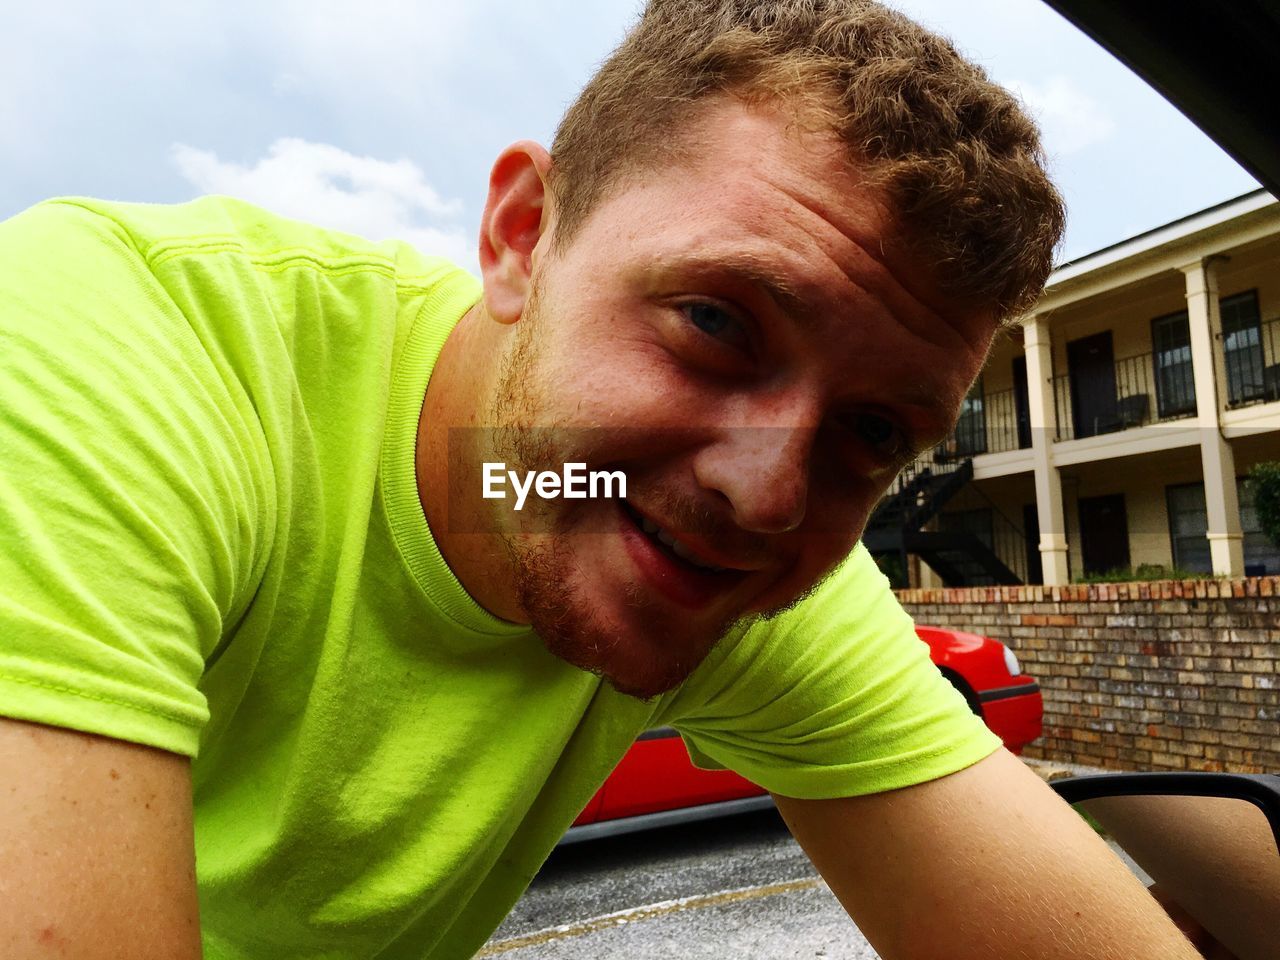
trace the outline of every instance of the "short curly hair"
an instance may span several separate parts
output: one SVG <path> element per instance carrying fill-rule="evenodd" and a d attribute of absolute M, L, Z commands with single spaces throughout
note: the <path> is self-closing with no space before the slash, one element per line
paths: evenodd
<path fill-rule="evenodd" d="M 958 54 L 952 44 L 892 10 L 867 0 L 650 0 L 634 28 L 598 71 L 563 117 L 553 142 L 550 187 L 557 203 L 556 245 L 568 243 L 598 202 L 630 173 L 669 162 L 671 145 L 689 132 L 682 126 L 707 97 L 728 93 L 750 103 L 778 103 L 814 111 L 848 148 L 850 158 L 884 193 L 914 254 L 931 267 L 945 295 L 993 310 L 1004 321 L 1030 308 L 1043 289 L 1065 226 L 1064 202 L 1047 175 L 1038 129 L 1015 98 Z"/>

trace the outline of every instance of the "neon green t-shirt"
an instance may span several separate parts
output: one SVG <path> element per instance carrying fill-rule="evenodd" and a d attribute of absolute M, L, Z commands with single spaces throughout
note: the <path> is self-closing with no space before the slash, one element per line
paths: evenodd
<path fill-rule="evenodd" d="M 980 760 L 999 745 L 937 672 L 866 552 L 860 549 L 811 600 L 778 620 L 733 633 L 680 690 L 643 704 L 551 656 L 529 630 L 498 621 L 473 602 L 441 559 L 420 509 L 413 466 L 416 429 L 429 374 L 450 329 L 480 295 L 473 277 L 399 243 L 376 244 L 279 218 L 239 201 L 212 197 L 174 207 L 63 200 L 42 204 L 0 225 L 0 715 L 130 740 L 193 757 L 198 885 L 206 958 L 463 958 L 478 949 L 637 733 L 650 726 L 676 725 L 700 763 L 733 767 L 772 791 L 805 798 L 877 792 L 945 775 Z"/>

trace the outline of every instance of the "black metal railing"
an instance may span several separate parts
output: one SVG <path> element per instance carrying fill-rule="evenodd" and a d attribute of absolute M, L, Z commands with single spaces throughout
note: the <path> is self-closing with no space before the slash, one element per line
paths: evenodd
<path fill-rule="evenodd" d="M 937 449 L 926 454 L 904 469 L 876 508 L 863 534 L 863 541 L 897 585 L 906 585 L 907 555 L 916 554 L 950 585 L 1008 584 L 1026 582 L 1029 567 L 1025 535 L 1019 526 L 1007 518 L 990 498 L 972 486 L 973 459 L 937 458 Z"/>
<path fill-rule="evenodd" d="M 1257 325 L 1247 325 L 1223 336 L 1222 346 L 1227 382 L 1228 407 L 1236 407 L 1280 400 L 1280 317 L 1264 321 Z"/>
<path fill-rule="evenodd" d="M 937 448 L 932 455 L 938 462 L 949 462 L 987 453 L 996 453 L 1031 447 L 1029 423 L 1024 410 L 1020 421 L 1015 391 L 1011 388 L 968 399 L 951 437 Z"/>
<path fill-rule="evenodd" d="M 920 511 L 928 512 L 936 508 L 933 501 L 943 481 L 947 480 L 946 489 L 959 488 L 972 476 L 972 464 L 965 460 L 938 455 L 939 447 L 925 453 L 902 470 L 881 502 L 881 507 L 889 506 L 895 508 L 898 515 L 892 519 L 895 524 L 905 521 L 911 523 L 919 520 Z"/>
<path fill-rule="evenodd" d="M 1022 527 L 1005 515 L 998 505 L 977 486 L 970 484 L 951 501 L 947 511 L 938 516 L 938 529 L 973 533 L 1023 583 L 1028 582 L 1028 559 L 1026 534 Z M 966 579 L 975 586 L 995 582 L 975 569 L 967 574 Z"/>
<path fill-rule="evenodd" d="M 1056 423 L 1056 440 L 1069 440 L 1116 432 L 1159 421 L 1179 419 L 1195 415 L 1196 409 L 1192 371 L 1189 358 L 1172 351 L 1157 354 L 1147 353 L 1114 361 L 1109 376 L 1101 376 L 1095 371 L 1087 378 L 1070 374 L 1053 377 L 1053 388 Z"/>
<path fill-rule="evenodd" d="M 1014 388 L 985 395 L 984 403 L 988 443 L 988 452 L 995 453 L 1030 448 L 1031 440 L 1028 417 L 1026 411 L 1022 411 L 1021 422 Z"/>

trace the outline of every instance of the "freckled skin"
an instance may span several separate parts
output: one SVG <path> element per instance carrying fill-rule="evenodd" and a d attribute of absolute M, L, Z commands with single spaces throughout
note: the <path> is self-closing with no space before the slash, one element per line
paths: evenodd
<path fill-rule="evenodd" d="M 201 955 L 195 881 L 190 777 L 188 759 L 167 752 L 82 733 L 0 718 L 0 781 L 11 785 L 0 797 L 0 958 L 63 956 L 86 960 L 126 957 L 193 960 Z"/>
<path fill-rule="evenodd" d="M 873 415 L 919 443 L 945 435 L 986 354 L 995 324 L 987 313 L 954 309 L 934 291 L 930 275 L 902 255 L 892 216 L 828 137 L 797 129 L 786 115 L 725 99 L 708 105 L 692 163 L 636 177 L 604 199 L 564 249 L 550 252 L 555 216 L 544 193 L 511 201 L 529 208 L 522 219 L 501 203 L 526 187 L 540 147 L 499 159 L 482 235 L 487 297 L 454 331 L 436 366 L 423 410 L 418 467 L 423 507 L 450 566 L 481 605 L 510 621 L 532 622 L 555 653 L 639 696 L 651 696 L 681 681 L 737 619 L 786 607 L 806 592 L 851 550 L 873 506 L 907 457 L 887 457 L 851 431 L 850 422 Z M 492 427 L 553 427 L 558 446 L 526 455 L 627 471 L 630 500 L 662 526 L 683 531 L 720 551 L 745 574 L 699 610 L 675 606 L 646 583 L 615 534 L 617 505 L 602 501 L 531 501 L 514 530 L 499 501 L 482 501 L 479 461 L 440 466 L 447 426 L 476 422 Z M 690 302 L 711 303 L 734 318 L 724 335 L 710 335 L 689 322 Z M 470 529 L 503 530 L 482 545 L 450 532 L 462 516 Z M 770 274 L 777 296 L 754 273 Z M 505 459 L 522 458 L 518 441 Z M 448 519 L 443 497 L 454 491 Z"/>

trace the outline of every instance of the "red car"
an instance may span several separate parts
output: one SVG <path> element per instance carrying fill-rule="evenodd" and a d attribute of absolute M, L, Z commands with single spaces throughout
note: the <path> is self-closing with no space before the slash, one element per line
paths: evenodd
<path fill-rule="evenodd" d="M 678 733 L 669 727 L 643 733 L 574 823 L 562 843 L 767 807 L 773 802 L 761 788 L 731 771 L 704 771 L 693 767 Z M 933 662 L 1012 752 L 1017 753 L 1041 734 L 1042 700 L 1037 681 L 1023 674 L 1014 653 L 1000 642 L 974 634 L 917 625 L 916 633 L 929 645 Z"/>

